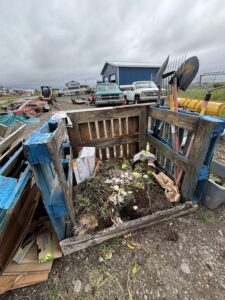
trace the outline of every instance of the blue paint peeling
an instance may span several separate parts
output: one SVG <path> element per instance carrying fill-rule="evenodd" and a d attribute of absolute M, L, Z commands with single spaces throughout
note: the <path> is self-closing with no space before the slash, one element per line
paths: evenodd
<path fill-rule="evenodd" d="M 28 181 L 31 176 L 31 169 L 30 165 L 28 165 L 22 175 L 18 180 L 14 178 L 4 176 L 0 176 L 0 189 L 2 186 L 1 192 L 2 192 L 4 188 L 5 192 L 2 193 L 0 200 L 0 233 L 4 230 L 8 217 L 7 211 L 10 209 L 11 210 L 14 208 L 22 193 Z M 3 184 L 7 181 L 7 185 Z"/>
<path fill-rule="evenodd" d="M 56 128 L 57 128 L 60 121 L 50 119 L 48 122 L 44 123 L 42 127 L 39 128 L 31 134 L 25 142 L 24 144 L 24 148 L 26 153 L 26 155 L 31 165 L 38 164 L 38 163 L 43 164 L 47 164 L 51 162 L 52 162 L 51 156 L 49 152 L 47 147 L 47 143 L 53 138 L 53 134 Z"/>
<path fill-rule="evenodd" d="M 31 165 L 32 165 L 35 176 L 37 186 L 38 186 L 41 192 L 45 208 L 59 240 L 64 239 L 65 233 L 65 217 L 68 216 L 68 211 L 61 186 L 58 180 L 57 174 L 55 171 L 51 155 L 48 150 L 47 143 L 51 142 L 55 131 L 61 121 L 55 120 L 50 120 L 37 130 L 31 134 L 29 138 L 25 141 L 24 146 L 24 150 L 28 160 Z M 64 149 L 70 147 L 68 141 L 61 145 L 58 155 L 59 159 L 62 157 Z M 66 163 L 68 167 L 64 168 L 69 170 L 68 161 L 62 160 L 61 162 L 64 166 Z"/>

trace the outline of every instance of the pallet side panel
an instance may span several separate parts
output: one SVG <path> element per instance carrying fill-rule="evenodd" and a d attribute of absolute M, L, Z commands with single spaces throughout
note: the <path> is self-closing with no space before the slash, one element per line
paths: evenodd
<path fill-rule="evenodd" d="M 103 160 L 127 156 L 132 156 L 140 150 L 146 149 L 147 140 L 146 137 L 147 129 L 148 105 L 139 105 L 141 106 L 125 107 L 121 107 L 102 109 L 101 110 L 97 109 L 81 111 L 69 112 L 68 116 L 72 119 L 73 127 L 68 129 L 70 138 L 71 138 L 73 151 L 76 157 L 83 146 L 92 146 L 97 148 L 97 157 Z M 78 139 L 74 138 L 78 135 Z"/>

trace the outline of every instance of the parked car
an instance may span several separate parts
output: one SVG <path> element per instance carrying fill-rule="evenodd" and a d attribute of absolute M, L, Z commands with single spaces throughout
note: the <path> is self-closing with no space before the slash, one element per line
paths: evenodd
<path fill-rule="evenodd" d="M 158 94 L 159 90 L 155 83 L 152 81 L 136 81 L 138 82 L 133 82 L 129 90 L 125 91 L 125 95 L 126 101 L 127 103 L 132 102 L 137 104 L 141 102 L 148 101 L 154 101 L 156 102 L 158 98 Z M 162 89 L 162 94 L 160 98 L 162 102 L 164 101 L 166 97 L 166 93 L 165 89 Z"/>
<path fill-rule="evenodd" d="M 71 96 L 78 95 L 80 94 L 80 90 L 79 88 L 71 87 L 66 87 L 58 91 L 58 95 L 59 97 L 62 96 Z"/>
<path fill-rule="evenodd" d="M 93 104 L 98 105 L 105 105 L 120 104 L 124 104 L 125 102 L 125 100 L 123 92 L 121 91 L 116 83 L 98 83 L 96 87 L 96 90 L 94 98 Z"/>

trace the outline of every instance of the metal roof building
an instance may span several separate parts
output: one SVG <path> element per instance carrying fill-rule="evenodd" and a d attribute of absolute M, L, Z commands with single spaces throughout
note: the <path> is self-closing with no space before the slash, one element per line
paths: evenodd
<path fill-rule="evenodd" d="M 157 65 L 149 63 L 127 62 L 106 61 L 103 68 L 101 72 L 103 82 L 114 82 L 118 84 L 119 85 L 128 85 L 135 81 L 150 80 L 154 80 L 154 78 L 156 74 L 160 67 L 160 65 Z"/>
<path fill-rule="evenodd" d="M 79 88 L 80 87 L 80 83 L 74 80 L 72 80 L 70 81 L 65 83 L 65 87 L 66 85 L 69 89 L 70 86 L 72 89 L 72 87 Z"/>

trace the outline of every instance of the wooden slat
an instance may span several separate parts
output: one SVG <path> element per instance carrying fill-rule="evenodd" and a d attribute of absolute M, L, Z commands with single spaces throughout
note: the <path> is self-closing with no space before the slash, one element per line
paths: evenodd
<path fill-rule="evenodd" d="M 40 198 L 40 193 L 36 185 L 31 186 L 31 178 L 27 184 L 19 198 L 15 206 L 12 210 L 8 212 L 8 218 L 3 231 L 0 235 L 0 272 L 2 272 L 11 260 L 13 257 L 18 247 L 24 238 L 27 232 L 34 213 Z"/>
<path fill-rule="evenodd" d="M 69 128 L 68 126 L 68 132 L 71 145 L 73 151 L 73 155 L 75 159 L 76 157 L 77 159 L 79 152 L 78 144 L 79 145 L 81 141 L 80 133 L 78 125 L 77 120 L 76 121 L 77 114 L 74 114 L 70 116 L 71 122 L 72 120 L 73 128 Z"/>
<path fill-rule="evenodd" d="M 126 222 L 117 227 L 111 227 L 93 235 L 85 235 L 78 237 L 74 237 L 61 241 L 60 244 L 62 251 L 64 255 L 68 255 L 75 252 L 80 250 L 85 249 L 90 246 L 94 246 L 112 238 L 124 235 L 128 233 L 147 228 L 148 227 L 168 220 L 177 217 L 190 213 L 196 210 L 198 206 L 194 206 L 189 202 L 184 203 L 186 204 L 182 204 L 170 209 L 164 211 L 160 211 L 150 215 L 134 220 Z"/>
<path fill-rule="evenodd" d="M 64 194 L 64 199 L 66 203 L 67 208 L 71 219 L 74 225 L 75 223 L 75 215 L 74 208 L 71 195 L 70 194 L 68 187 L 67 182 L 63 168 L 63 167 L 60 160 L 58 156 L 57 146 L 58 146 L 53 138 L 51 142 L 47 144 L 48 149 L 52 156 L 52 160 L 54 167 L 55 171 L 57 174 L 60 185 Z"/>
<path fill-rule="evenodd" d="M 156 148 L 161 152 L 168 158 L 173 161 L 177 166 L 185 171 L 187 168 L 188 159 L 187 159 L 178 153 L 170 147 L 164 143 L 160 141 L 156 138 L 151 135 L 148 134 L 147 138 L 150 144 L 152 144 L 154 148 Z"/>
<path fill-rule="evenodd" d="M 187 200 L 191 200 L 196 188 L 199 176 L 200 169 L 203 164 L 210 144 L 212 135 L 216 124 L 215 122 L 207 121 L 209 120 L 200 119 L 198 128 L 197 129 L 194 142 L 189 159 L 189 163 L 187 167 L 186 173 L 185 173 L 181 189 L 183 197 Z"/>
<path fill-rule="evenodd" d="M 112 129 L 111 120 L 107 120 L 105 121 L 106 125 L 106 132 L 107 138 L 111 138 L 113 136 Z M 113 158 L 114 156 L 114 148 L 112 147 L 108 147 L 109 155 L 110 158 Z"/>
<path fill-rule="evenodd" d="M 102 121 L 98 121 L 99 135 L 100 138 L 105 138 L 104 122 Z M 102 148 L 101 151 L 102 160 L 106 160 L 107 158 L 106 148 Z"/>
<path fill-rule="evenodd" d="M 146 149 L 147 141 L 147 133 L 148 117 L 148 113 L 145 106 L 140 108 L 139 123 L 139 151 Z"/>
<path fill-rule="evenodd" d="M 130 117 L 134 116 L 138 116 L 141 107 L 146 107 L 147 110 L 148 108 L 151 104 L 147 103 L 144 104 L 141 104 L 129 106 L 108 107 L 103 108 L 87 109 L 80 110 L 66 111 L 67 114 L 70 118 L 75 115 L 78 123 L 86 123 L 87 121 L 92 122 L 97 121 L 106 120 L 118 118 Z"/>
<path fill-rule="evenodd" d="M 170 124 L 176 126 L 189 130 L 193 131 L 197 126 L 198 125 L 199 117 L 188 114 L 182 113 L 177 113 L 170 111 L 166 109 L 162 109 L 154 107 L 149 107 L 149 115 L 154 118 L 163 121 L 165 121 Z"/>
<path fill-rule="evenodd" d="M 78 127 L 80 132 L 81 142 L 83 142 L 91 140 L 90 134 L 89 131 L 88 123 L 82 123 L 84 124 L 79 124 Z"/>
<path fill-rule="evenodd" d="M 4 151 L 11 146 L 12 143 L 16 141 L 23 132 L 25 130 L 26 124 L 24 124 L 10 135 L 4 139 L 4 140 L 0 142 L 0 154 Z"/>
<path fill-rule="evenodd" d="M 137 131 L 139 136 L 139 117 L 128 117 L 128 132 L 131 133 L 137 133 Z M 139 149 L 138 144 L 139 143 L 129 143 L 128 148 L 129 146 L 129 155 L 131 156 L 137 153 Z"/>
<path fill-rule="evenodd" d="M 132 133 L 134 134 L 129 134 L 122 136 L 115 137 L 108 139 L 109 138 L 93 140 L 83 143 L 82 143 L 78 146 L 82 147 L 87 146 L 91 147 L 95 147 L 98 149 L 106 148 L 107 147 L 111 148 L 112 147 L 117 147 L 124 144 L 137 144 L 139 140 L 139 136 L 138 133 Z"/>
<path fill-rule="evenodd" d="M 120 135 L 119 120 L 120 119 L 113 119 L 114 132 L 114 136 L 117 137 L 121 136 Z M 120 144 L 117 146 L 115 146 L 116 158 L 117 156 L 117 158 L 121 156 L 121 153 Z"/>
<path fill-rule="evenodd" d="M 8 128 L 8 127 L 2 124 L 0 124 L 0 137 L 5 137 L 6 132 Z"/>
<path fill-rule="evenodd" d="M 122 135 L 126 135 L 128 133 L 127 124 L 127 119 L 125 118 L 121 118 L 121 133 Z M 123 144 L 125 145 L 122 145 L 123 153 L 123 157 L 126 157 L 127 155 L 127 144 Z"/>
<path fill-rule="evenodd" d="M 53 135 L 52 140 L 54 141 L 57 152 L 59 151 L 61 147 L 63 142 L 64 142 L 65 136 L 67 135 L 67 131 L 66 124 L 64 120 L 61 120 L 61 121 L 58 126 L 56 130 L 53 133 Z"/>
<path fill-rule="evenodd" d="M 97 130 L 95 122 L 90 122 L 89 124 L 90 128 L 90 132 L 91 138 L 92 139 L 96 140 L 98 138 L 97 135 Z M 99 158 L 100 158 L 100 153 L 99 149 L 96 149 L 96 157 Z"/>
<path fill-rule="evenodd" d="M 95 122 L 90 122 L 89 125 L 90 127 L 91 139 L 97 139 L 97 134 Z"/>

